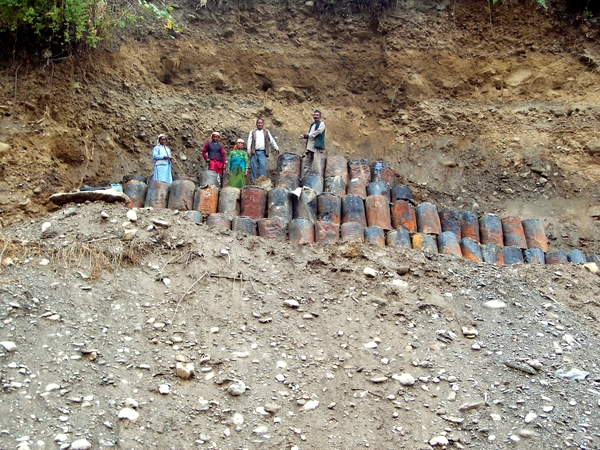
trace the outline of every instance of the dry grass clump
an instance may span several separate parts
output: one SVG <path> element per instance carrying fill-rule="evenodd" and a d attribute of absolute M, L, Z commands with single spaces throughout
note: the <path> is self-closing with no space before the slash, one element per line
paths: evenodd
<path fill-rule="evenodd" d="M 0 235 L 0 273 L 2 273 L 7 266 L 13 265 L 29 257 L 41 255 L 41 250 L 39 242 L 31 241 L 26 241 L 15 239 L 2 235 Z"/>

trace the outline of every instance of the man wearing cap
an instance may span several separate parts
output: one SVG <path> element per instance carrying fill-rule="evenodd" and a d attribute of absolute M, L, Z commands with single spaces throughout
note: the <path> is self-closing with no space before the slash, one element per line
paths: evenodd
<path fill-rule="evenodd" d="M 202 155 L 204 159 L 208 162 L 208 169 L 217 172 L 222 178 L 223 174 L 223 168 L 226 160 L 224 147 L 220 143 L 220 134 L 216 131 L 212 133 L 210 142 L 206 142 L 202 151 Z"/>
<path fill-rule="evenodd" d="M 310 173 L 315 173 L 319 175 L 323 175 L 323 154 L 325 150 L 325 124 L 321 119 L 321 110 L 315 110 L 313 114 L 314 121 L 309 127 L 308 132 L 300 134 L 299 139 L 306 139 L 306 148 L 305 146 L 306 156 L 305 165 L 303 175 Z"/>
<path fill-rule="evenodd" d="M 258 176 L 262 176 L 267 177 L 267 159 L 269 155 L 270 146 L 272 147 L 276 153 L 279 153 L 279 147 L 269 131 L 264 128 L 264 121 L 262 118 L 258 118 L 256 122 L 256 128 L 252 130 L 249 134 L 247 142 L 248 153 L 250 154 L 250 162 L 252 181 L 254 182 Z"/>
<path fill-rule="evenodd" d="M 229 179 L 229 186 L 240 188 L 243 188 L 246 184 L 246 175 L 248 171 L 248 166 L 249 162 L 247 153 L 244 149 L 244 139 L 238 138 L 232 151 L 230 152 L 227 166 L 230 174 Z"/>

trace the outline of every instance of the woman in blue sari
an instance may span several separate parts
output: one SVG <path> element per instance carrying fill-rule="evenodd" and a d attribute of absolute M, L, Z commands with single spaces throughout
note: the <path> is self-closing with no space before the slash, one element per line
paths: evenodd
<path fill-rule="evenodd" d="M 170 149 L 166 145 L 166 137 L 164 134 L 160 134 L 157 139 L 157 145 L 153 148 L 152 155 L 155 162 L 153 180 L 162 182 L 172 183 L 171 164 L 172 158 Z"/>

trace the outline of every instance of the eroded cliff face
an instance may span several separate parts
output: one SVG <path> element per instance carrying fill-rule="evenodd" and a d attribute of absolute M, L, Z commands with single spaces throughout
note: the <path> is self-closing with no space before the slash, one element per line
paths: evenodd
<path fill-rule="evenodd" d="M 486 2 L 464 1 L 451 4 L 399 2 L 395 9 L 375 20 L 365 15 L 319 16 L 301 2 L 288 4 L 256 3 L 231 6 L 209 3 L 203 8 L 183 4 L 174 11 L 184 32 L 172 37 L 165 29 L 121 41 L 120 47 L 36 65 L 16 62 L 6 65 L 2 75 L 0 140 L 9 146 L 4 148 L 0 200 L 5 224 L 47 212 L 49 193 L 75 188 L 82 182 L 96 184 L 119 181 L 125 174 L 151 174 L 150 149 L 159 131 L 167 133 L 176 158 L 175 173 L 195 176 L 204 165 L 198 151 L 212 130 L 219 130 L 229 147 L 235 137 L 246 136 L 258 116 L 264 117 L 284 151 L 302 153 L 302 142 L 296 138 L 309 124 L 314 107 L 322 110 L 328 127 L 328 151 L 346 156 L 388 160 L 405 182 L 413 187 L 419 199 L 486 211 L 529 215 L 577 227 L 576 237 L 593 238 L 597 229 L 587 209 L 597 203 L 600 98 L 598 69 L 598 30 L 585 23 L 563 22 L 529 3 L 498 6 L 489 10 Z"/>

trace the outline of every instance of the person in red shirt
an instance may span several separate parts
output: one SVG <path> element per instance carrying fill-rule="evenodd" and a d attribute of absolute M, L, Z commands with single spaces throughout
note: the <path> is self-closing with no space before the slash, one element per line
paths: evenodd
<path fill-rule="evenodd" d="M 203 158 L 208 162 L 208 169 L 217 172 L 222 178 L 223 174 L 223 170 L 226 160 L 224 147 L 220 144 L 220 134 L 216 131 L 212 133 L 210 142 L 206 142 L 202 151 Z"/>

